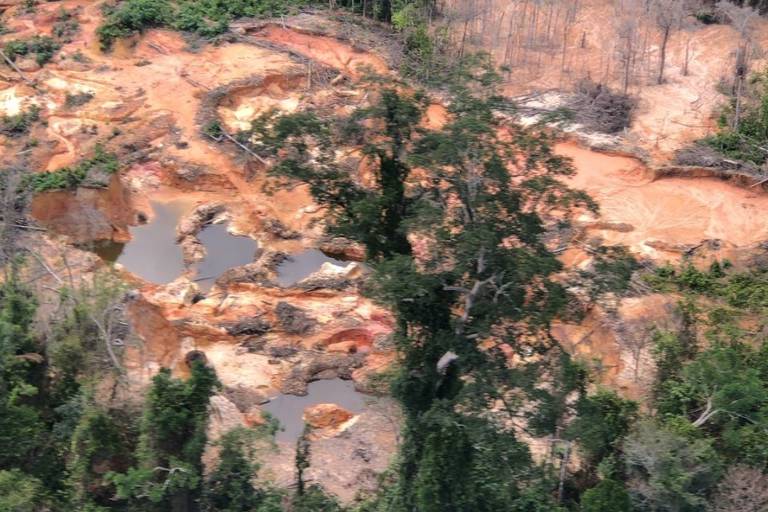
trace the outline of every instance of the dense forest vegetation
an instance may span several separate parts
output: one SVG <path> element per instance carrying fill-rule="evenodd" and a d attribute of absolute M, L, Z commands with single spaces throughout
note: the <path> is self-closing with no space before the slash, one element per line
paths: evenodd
<path fill-rule="evenodd" d="M 309 110 L 287 115 L 269 111 L 237 136 L 241 144 L 276 161 L 272 176 L 307 183 L 316 202 L 328 209 L 328 231 L 363 244 L 372 273 L 364 292 L 394 312 L 398 365 L 389 383 L 405 417 L 399 454 L 381 480 L 381 489 L 347 512 L 590 512 L 673 511 L 758 512 L 768 510 L 768 347 L 763 317 L 768 310 L 768 265 L 737 271 L 725 260 L 703 271 L 690 264 L 652 268 L 640 265 L 624 248 L 600 249 L 591 282 L 594 298 L 629 295 L 629 279 L 640 279 L 648 289 L 678 297 L 679 328 L 654 331 L 655 378 L 651 395 L 643 405 L 595 384 L 588 366 L 563 350 L 549 331 L 553 320 L 571 315 L 572 292 L 558 276 L 564 270 L 546 236 L 567 227 L 573 215 L 598 208 L 586 194 L 566 187 L 560 179 L 574 172 L 570 162 L 553 152 L 554 135 L 542 126 L 523 128 L 508 122 L 514 106 L 500 94 L 501 76 L 485 55 L 465 51 L 446 62 L 447 41 L 428 25 L 438 6 L 429 0 L 339 0 L 330 4 L 394 25 L 405 42 L 403 74 L 427 86 L 439 82 L 447 99 L 447 124 L 428 130 L 419 123 L 434 98 L 409 82 L 370 82 L 371 103 L 343 117 Z M 346 511 L 319 487 L 302 480 L 311 448 L 303 435 L 296 447 L 296 485 L 288 491 L 253 483 L 258 467 L 252 448 L 255 439 L 272 439 L 274 425 L 232 431 L 219 440 L 219 464 L 208 475 L 202 471 L 210 397 L 221 387 L 214 370 L 201 361 L 191 361 L 189 379 L 176 379 L 164 368 L 152 380 L 141 407 L 107 408 L 95 398 L 102 384 L 119 385 L 122 369 L 106 330 L 117 327 L 127 295 L 125 285 L 107 271 L 89 284 L 59 283 L 59 308 L 51 325 L 42 328 L 35 320 L 40 305 L 24 278 L 24 265 L 35 255 L 5 252 L 0 299 L 0 512 L 72 511 L 337 512 Z M 309 1 L 126 0 L 106 8 L 98 36 L 105 51 L 118 39 L 154 27 L 168 27 L 205 37 L 222 35 L 234 18 L 283 15 Z M 728 156 L 764 165 L 768 135 L 768 92 L 765 75 L 756 75 L 722 112 L 722 131 L 702 142 Z M 92 172 L 111 175 L 120 169 L 116 156 L 98 147 L 94 155 L 71 167 L 0 186 L 17 194 L 21 210 L 27 193 L 78 187 Z M 363 187 L 337 164 L 335 151 L 341 145 L 359 147 L 372 164 L 373 187 Z M 556 441 L 546 463 L 536 460 L 526 440 L 546 436 Z M 22 137 L 35 112 L 16 120 Z M 18 47 L 18 53 L 38 53 L 39 46 Z"/>

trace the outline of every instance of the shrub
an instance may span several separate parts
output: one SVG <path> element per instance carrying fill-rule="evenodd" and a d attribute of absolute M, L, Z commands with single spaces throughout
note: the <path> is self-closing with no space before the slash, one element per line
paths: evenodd
<path fill-rule="evenodd" d="M 731 98 L 730 103 L 724 107 L 719 119 L 720 131 L 716 134 L 702 140 L 702 143 L 707 145 L 729 158 L 745 161 L 760 165 L 766 162 L 765 142 L 768 138 L 768 70 L 751 76 L 742 99 L 741 112 L 737 127 L 733 129 L 736 107 L 736 98 Z"/>
<path fill-rule="evenodd" d="M 57 20 L 53 26 L 52 33 L 56 38 L 66 42 L 71 42 L 73 36 L 79 32 L 80 26 L 78 21 L 71 11 L 68 11 L 61 7 L 57 16 Z"/>
<path fill-rule="evenodd" d="M 19 137 L 27 134 L 33 123 L 39 120 L 40 107 L 33 105 L 27 110 L 11 116 L 4 116 L 0 117 L 0 133 L 9 137 Z"/>
<path fill-rule="evenodd" d="M 4 46 L 4 51 L 9 59 L 13 61 L 19 56 L 33 55 L 37 63 L 42 66 L 51 61 L 56 52 L 59 50 L 60 46 L 54 39 L 48 36 L 33 36 L 32 38 L 21 40 L 16 40 L 10 41 Z"/>
<path fill-rule="evenodd" d="M 617 481 L 608 479 L 601 482 L 596 486 L 586 491 L 582 497 L 580 510 L 583 512 L 630 512 L 632 509 L 630 497 L 623 484 Z"/>
<path fill-rule="evenodd" d="M 172 5 L 166 0 L 127 0 L 108 13 L 105 23 L 99 27 L 97 33 L 102 49 L 106 50 L 110 49 L 116 39 L 129 36 L 143 31 L 149 28 L 166 26 L 172 20 Z"/>
<path fill-rule="evenodd" d="M 102 147 L 97 145 L 93 157 L 82 161 L 73 167 L 66 167 L 55 171 L 38 173 L 28 176 L 25 181 L 27 186 L 36 193 L 55 190 L 70 189 L 75 188 L 82 184 L 90 173 L 98 169 L 105 173 L 112 174 L 119 169 L 119 163 L 115 154 L 106 152 Z"/>
<path fill-rule="evenodd" d="M 601 247 L 594 253 L 594 265 L 592 271 L 581 271 L 580 276 L 584 279 L 590 279 L 592 283 L 592 296 L 596 297 L 601 294 L 611 292 L 621 295 L 627 292 L 634 272 L 639 269 L 640 265 L 627 249 L 621 245 L 616 247 Z"/>
<path fill-rule="evenodd" d="M 298 7 L 308 5 L 312 0 L 232 0 L 225 2 L 218 0 L 127 0 L 114 7 L 110 8 L 105 12 L 106 21 L 98 30 L 98 36 L 103 50 L 109 50 L 116 39 L 133 35 L 155 27 L 165 27 L 196 34 L 205 37 L 211 37 L 227 32 L 230 21 L 242 17 L 270 17 L 285 14 Z"/>
<path fill-rule="evenodd" d="M 89 102 L 94 98 L 94 94 L 90 92 L 79 92 L 74 94 L 66 93 L 65 105 L 70 108 L 83 105 Z"/>

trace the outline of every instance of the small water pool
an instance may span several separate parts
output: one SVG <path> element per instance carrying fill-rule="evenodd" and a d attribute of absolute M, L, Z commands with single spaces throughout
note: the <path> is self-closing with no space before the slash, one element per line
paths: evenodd
<path fill-rule="evenodd" d="M 125 244 L 113 243 L 101 244 L 95 248 L 95 252 L 106 261 L 120 264 L 130 272 L 147 281 L 158 284 L 164 284 L 172 281 L 182 274 L 185 269 L 181 247 L 176 242 L 176 227 L 181 217 L 188 210 L 188 204 L 181 202 L 161 203 L 151 202 L 154 216 L 151 222 L 130 228 L 131 240 Z"/>
<path fill-rule="evenodd" d="M 277 280 L 280 286 L 287 287 L 295 284 L 320 269 L 323 264 L 327 262 L 338 266 L 345 267 L 347 262 L 328 256 L 321 251 L 316 249 L 308 249 L 299 253 L 292 255 L 277 267 Z"/>
<path fill-rule="evenodd" d="M 354 414 L 362 412 L 365 406 L 366 395 L 354 390 L 354 382 L 338 379 L 314 381 L 308 385 L 308 392 L 306 396 L 280 395 L 261 407 L 268 412 L 280 422 L 281 429 L 276 434 L 277 441 L 283 441 L 293 443 L 297 441 L 304 429 L 303 412 L 306 407 L 323 403 L 330 403 L 338 405 Z"/>
<path fill-rule="evenodd" d="M 196 281 L 202 290 L 207 291 L 221 274 L 227 270 L 253 262 L 258 245 L 253 239 L 245 236 L 234 236 L 227 231 L 227 224 L 212 224 L 206 226 L 198 233 L 197 237 L 206 249 L 206 257 L 196 265 L 197 277 Z"/>
<path fill-rule="evenodd" d="M 126 270 L 147 281 L 157 284 L 166 284 L 178 278 L 185 270 L 182 248 L 176 243 L 176 229 L 180 220 L 191 208 L 188 202 L 178 201 L 166 203 L 152 202 L 153 217 L 150 223 L 130 228 L 131 240 L 125 244 L 111 242 L 97 245 L 93 250 L 105 261 L 121 264 Z M 206 257 L 195 265 L 198 284 L 202 290 L 208 291 L 216 279 L 226 270 L 252 262 L 258 247 L 257 242 L 248 237 L 231 235 L 227 230 L 227 224 L 212 224 L 205 227 L 196 235 L 206 250 Z"/>

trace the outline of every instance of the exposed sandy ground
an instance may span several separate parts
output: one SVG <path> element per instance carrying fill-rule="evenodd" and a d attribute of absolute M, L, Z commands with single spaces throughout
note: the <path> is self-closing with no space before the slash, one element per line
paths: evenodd
<path fill-rule="evenodd" d="M 566 181 L 574 187 L 586 190 L 600 205 L 600 222 L 625 226 L 622 230 L 592 229 L 609 243 L 627 245 L 635 253 L 656 259 L 663 259 L 669 255 L 663 248 L 676 249 L 679 254 L 686 247 L 691 247 L 706 239 L 718 239 L 735 246 L 748 247 L 768 239 L 768 221 L 764 214 L 768 209 L 768 196 L 760 189 L 741 188 L 715 178 L 664 178 L 653 181 L 639 160 L 626 157 L 605 155 L 581 148 L 571 143 L 563 143 L 556 147 L 558 153 L 572 158 L 578 173 Z"/>

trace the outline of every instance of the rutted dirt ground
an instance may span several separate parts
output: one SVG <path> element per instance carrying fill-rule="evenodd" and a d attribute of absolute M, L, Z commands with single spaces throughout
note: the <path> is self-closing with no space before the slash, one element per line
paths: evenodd
<path fill-rule="evenodd" d="M 73 269 L 75 277 L 89 275 L 102 264 L 93 253 L 76 248 L 97 241 L 130 242 L 130 227 L 154 220 L 150 202 L 184 201 L 188 207 L 176 230 L 184 249 L 186 272 L 169 284 L 151 284 L 123 271 L 137 291 L 128 307 L 128 318 L 140 342 L 126 347 L 125 365 L 134 388 L 144 387 L 159 367 L 168 366 L 179 376 L 189 371 L 185 358 L 203 352 L 225 387 L 214 400 L 213 436 L 234 425 L 251 425 L 262 421 L 259 405 L 279 393 L 302 393 L 313 379 L 340 377 L 353 380 L 362 391 L 370 387 L 369 375 L 384 371 L 395 357 L 389 336 L 393 329 L 393 317 L 357 292 L 365 268 L 353 263 L 345 268 L 326 267 L 287 289 L 277 284 L 277 268 L 287 255 L 318 247 L 359 260 L 360 247 L 322 239 L 322 215 L 303 186 L 266 192 L 265 166 L 230 143 L 213 141 L 201 132 L 202 124 L 216 115 L 230 132 L 244 128 L 259 114 L 273 108 L 289 112 L 311 105 L 346 111 L 365 101 L 366 93 L 355 82 L 369 70 L 387 74 L 392 56 L 360 48 L 376 46 L 377 41 L 350 36 L 345 27 L 317 16 L 303 15 L 282 24 L 236 24 L 237 41 L 190 50 L 180 35 L 158 29 L 121 43 L 108 55 L 99 52 L 94 34 L 100 20 L 99 2 L 73 1 L 38 5 L 37 13 L 8 18 L 9 39 L 50 32 L 58 6 L 79 10 L 80 31 L 52 63 L 39 70 L 25 62 L 25 78 L 36 83 L 35 89 L 6 69 L 0 77 L 0 112 L 10 116 L 33 104 L 41 106 L 45 124 L 33 128 L 39 144 L 25 153 L 25 165 L 40 172 L 57 169 L 91 154 L 97 140 L 119 150 L 127 165 L 105 188 L 43 194 L 33 198 L 32 214 L 48 233 L 28 232 L 21 241 L 51 267 Z M 712 178 L 656 178 L 638 159 L 602 154 L 565 141 L 556 150 L 572 158 L 578 172 L 568 182 L 589 192 L 600 204 L 602 216 L 578 219 L 586 232 L 580 243 L 597 236 L 610 244 L 625 244 L 637 255 L 662 262 L 704 246 L 708 251 L 750 254 L 768 238 L 768 198 L 761 188 L 744 188 Z M 649 376 L 646 340 L 650 327 L 675 322 L 672 298 L 649 296 L 591 310 L 581 325 L 556 325 L 553 331 L 573 353 L 602 360 L 602 380 L 639 397 Z M 317 431 L 311 475 L 346 502 L 375 481 L 375 473 L 385 470 L 396 446 L 397 414 L 388 398 L 377 398 L 360 415 Z M 230 231 L 256 239 L 260 247 L 253 263 L 227 272 L 204 295 L 194 280 L 193 264 L 204 256 L 196 235 L 210 218 L 227 221 Z M 661 129 L 651 93 L 644 93 L 640 114 L 629 137 L 653 142 L 663 152 L 701 134 L 695 130 Z M 265 456 L 264 474 L 286 486 L 292 480 L 293 446 L 283 444 Z M 723 28 L 699 33 L 697 67 L 720 48 Z M 671 94 L 690 94 L 677 78 L 652 93 L 667 96 L 672 105 L 685 105 Z M 694 117 L 693 123 L 704 123 L 709 102 L 699 107 L 672 111 L 670 119 Z M 568 265 L 589 265 L 589 254 L 577 243 L 562 255 Z M 67 93 L 93 93 L 93 99 L 81 106 L 66 107 Z M 425 126 L 441 124 L 443 111 L 436 105 L 429 110 Z M 7 144 L 0 147 L 0 157 L 6 164 L 18 160 Z M 693 76 L 710 90 L 715 80 L 695 68 Z"/>

